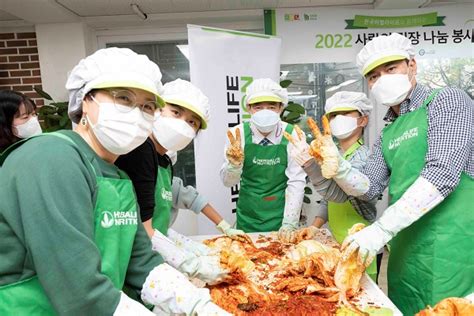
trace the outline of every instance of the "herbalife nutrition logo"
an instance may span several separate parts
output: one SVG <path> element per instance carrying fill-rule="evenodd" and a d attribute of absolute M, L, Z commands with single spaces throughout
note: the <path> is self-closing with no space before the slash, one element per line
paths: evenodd
<path fill-rule="evenodd" d="M 162 188 L 161 193 L 162 199 L 168 201 L 172 201 L 172 192 L 169 191 L 164 189 L 165 188 Z"/>
<path fill-rule="evenodd" d="M 115 225 L 117 226 L 128 225 L 138 225 L 137 214 L 136 212 L 128 212 L 116 211 L 112 212 L 108 211 L 104 211 L 102 214 L 101 226 L 104 228 L 109 228 Z"/>

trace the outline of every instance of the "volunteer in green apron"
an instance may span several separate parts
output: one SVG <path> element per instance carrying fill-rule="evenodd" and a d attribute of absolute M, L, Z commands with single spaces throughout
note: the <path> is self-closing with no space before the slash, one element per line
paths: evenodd
<path fill-rule="evenodd" d="M 136 204 L 132 183 L 123 172 L 117 170 L 118 178 L 109 178 L 95 175 L 95 180 L 97 184 L 97 195 L 93 211 L 94 225 L 94 242 L 99 251 L 101 260 L 101 273 L 107 276 L 118 291 L 123 287 L 128 266 L 132 252 L 133 244 L 138 226 Z M 4 308 L 2 314 L 6 314 L 14 308 L 16 314 L 51 314 L 56 314 L 39 281 L 37 276 L 32 277 L 0 288 L 0 296 L 2 300 L 0 311 Z M 35 137 L 57 137 L 58 141 L 68 142 L 71 147 L 81 155 L 81 150 L 68 135 L 70 133 L 62 133 L 58 132 Z M 122 217 L 128 222 L 124 225 L 114 225 L 114 217 L 109 210 L 116 210 L 122 213 Z M 1 165 L 11 152 L 29 139 L 26 139 L 15 144 L 2 155 L 0 161 Z M 81 158 L 89 164 L 89 168 L 95 173 L 94 167 L 85 155 Z"/>
<path fill-rule="evenodd" d="M 336 93 L 327 100 L 325 106 L 325 114 L 328 118 L 332 135 L 338 139 L 338 146 L 343 154 L 343 158 L 351 163 L 351 165 L 360 170 L 364 167 L 369 156 L 369 148 L 363 144 L 363 136 L 364 130 L 368 123 L 368 117 L 372 109 L 372 104 L 364 93 L 345 91 Z M 354 197 L 348 196 L 342 192 L 338 194 L 332 194 L 331 190 L 321 190 L 318 183 L 319 192 L 323 198 L 320 203 L 320 207 L 316 211 L 312 226 L 302 229 L 314 233 L 327 221 L 333 237 L 341 244 L 347 235 L 350 228 L 358 222 L 367 225 L 375 220 L 377 214 L 375 206 L 377 199 L 369 201 L 363 201 Z M 301 148 L 307 148 L 306 139 L 292 141 L 296 142 L 295 158 L 302 166 L 311 181 L 315 183 L 319 182 L 320 169 L 316 162 L 312 159 L 307 150 L 297 150 Z M 375 261 L 367 268 L 368 275 L 376 282 L 378 268 Z M 333 180 L 326 180 L 325 188 L 336 185 Z M 377 263 L 381 261 L 381 253 L 377 257 Z"/>
<path fill-rule="evenodd" d="M 32 136 L 40 134 L 42 130 L 37 117 L 36 105 L 32 99 L 21 93 L 11 90 L 0 90 L 0 153 L 2 152 L 12 144 L 22 139 L 25 139 Z"/>
<path fill-rule="evenodd" d="M 241 229 L 246 232 L 265 232 L 279 230 L 279 238 L 284 241 L 293 241 L 299 224 L 305 181 L 305 175 L 302 169 L 288 154 L 292 147 L 283 136 L 283 132 L 294 133 L 291 125 L 281 121 L 279 116 L 288 100 L 287 91 L 271 79 L 256 79 L 246 89 L 246 104 L 251 117 L 250 121 L 236 126 L 228 131 L 229 142 L 225 146 L 225 161 L 221 169 L 221 178 L 225 186 L 230 187 L 240 184 L 239 196 L 236 209 L 237 217 L 237 228 Z"/>
<path fill-rule="evenodd" d="M 116 164 L 129 175 L 135 187 L 141 212 L 141 218 L 150 237 L 154 234 L 156 229 L 173 240 L 179 235 L 173 231 L 168 235 L 168 230 L 171 223 L 171 218 L 175 217 L 173 206 L 185 204 L 192 208 L 199 204 L 197 212 L 201 212 L 214 222 L 220 231 L 229 236 L 244 233 L 232 228 L 210 204 L 197 199 L 197 197 L 173 196 L 181 192 L 173 192 L 172 186 L 173 180 L 172 162 L 166 152 L 176 152 L 185 148 L 194 138 L 201 129 L 207 129 L 210 108 L 208 98 L 196 87 L 188 81 L 177 79 L 164 85 L 163 98 L 166 103 L 164 107 L 157 112 L 153 127 L 153 133 L 145 143 L 126 155 L 119 157 Z M 183 203 L 182 198 L 188 200 Z"/>
<path fill-rule="evenodd" d="M 474 191 L 474 150 L 472 140 L 474 136 L 474 105 L 472 99 L 463 91 L 447 87 L 438 92 L 416 83 L 416 62 L 413 58 L 415 53 L 410 40 L 397 33 L 387 36 L 379 36 L 368 43 L 358 55 L 357 64 L 368 81 L 370 92 L 377 105 L 389 107 L 385 119 L 392 123 L 382 131 L 381 139 L 375 144 L 373 153 L 362 173 L 338 157 L 339 168 L 333 178 L 344 191 L 364 199 L 370 199 L 379 194 L 389 184 L 390 205 L 376 222 L 353 235 L 347 237 L 343 244 L 345 257 L 357 250 L 361 260 L 368 262 L 381 247 L 392 240 L 392 251 L 389 258 L 388 277 L 389 296 L 404 315 L 410 315 L 447 297 L 462 297 L 474 292 L 473 232 L 474 216 L 472 203 L 467 202 Z M 328 141 L 323 146 L 336 148 Z M 323 167 L 332 161 L 323 161 Z"/>
<path fill-rule="evenodd" d="M 127 49 L 110 48 L 98 51 L 80 62 L 71 72 L 66 87 L 70 92 L 69 116 L 77 125 L 75 131 L 64 131 L 38 136 L 15 144 L 2 154 L 0 174 L 0 246 L 3 252 L 0 264 L 0 314 L 5 315 L 130 315 L 153 315 L 148 309 L 125 295 L 121 290 L 124 285 L 140 293 L 146 303 L 159 306 L 167 312 L 203 313 L 216 310 L 208 293 L 192 286 L 182 274 L 165 264 L 159 255 L 151 251 L 151 245 L 145 231 L 138 221 L 136 200 L 130 180 L 112 163 L 118 156 L 131 150 L 146 139 L 151 132 L 154 112 L 158 104 L 161 74 L 157 66 L 146 58 Z"/>
<path fill-rule="evenodd" d="M 249 121 L 242 124 L 244 128 L 245 148 L 244 146 L 245 157 L 243 165 L 242 177 L 240 183 L 239 199 L 237 205 L 237 228 L 245 230 L 247 232 L 260 232 L 273 231 L 277 230 L 281 227 L 283 219 L 283 210 L 285 206 L 285 191 L 287 186 L 288 178 L 285 173 L 288 163 L 287 150 L 288 140 L 282 139 L 281 143 L 266 147 L 252 143 L 252 135 Z M 293 129 L 292 125 L 287 124 L 285 131 L 291 134 Z M 271 183 L 268 179 L 270 175 L 273 175 Z"/>

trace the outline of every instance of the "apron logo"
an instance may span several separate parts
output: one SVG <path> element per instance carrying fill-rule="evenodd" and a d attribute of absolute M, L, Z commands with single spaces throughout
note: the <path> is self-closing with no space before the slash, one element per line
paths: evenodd
<path fill-rule="evenodd" d="M 109 228 L 114 225 L 114 220 L 113 216 L 111 212 L 105 211 L 103 214 L 103 218 L 101 222 L 101 226 L 104 228 Z"/>
<path fill-rule="evenodd" d="M 252 164 L 261 165 L 274 166 L 280 164 L 280 157 L 279 157 L 272 159 L 257 159 L 255 156 L 252 161 L 254 163 Z"/>
<path fill-rule="evenodd" d="M 418 127 L 416 127 L 406 131 L 400 136 L 394 139 L 389 140 L 389 144 L 388 149 L 391 150 L 392 150 L 400 146 L 403 142 L 407 140 L 418 136 Z"/>
<path fill-rule="evenodd" d="M 161 192 L 161 196 L 163 200 L 170 201 L 171 203 L 172 199 L 172 192 L 168 191 L 163 188 L 162 188 Z"/>
<path fill-rule="evenodd" d="M 108 211 L 104 211 L 102 214 L 101 226 L 104 228 L 109 228 L 115 225 L 117 226 L 128 225 L 136 225 L 138 224 L 137 213 L 135 212 L 124 212 L 118 211 L 112 212 Z"/>

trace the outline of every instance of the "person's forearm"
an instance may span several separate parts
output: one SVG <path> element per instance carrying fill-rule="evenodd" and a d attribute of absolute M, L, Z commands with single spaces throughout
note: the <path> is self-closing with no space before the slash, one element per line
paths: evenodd
<path fill-rule="evenodd" d="M 153 236 L 154 232 L 154 230 L 152 226 L 152 219 L 151 219 L 149 220 L 148 220 L 144 222 L 143 221 L 143 225 L 145 229 L 145 230 L 150 238 Z"/>
<path fill-rule="evenodd" d="M 347 201 L 347 195 L 337 184 L 333 179 L 327 179 L 323 177 L 320 166 L 313 160 L 304 165 L 304 170 L 308 176 L 313 186 L 320 195 L 325 199 L 329 201 L 340 203 Z"/>
<path fill-rule="evenodd" d="M 321 228 L 326 222 L 326 220 L 320 217 L 316 216 L 313 221 L 312 226 L 314 226 L 318 228 Z"/>
<path fill-rule="evenodd" d="M 204 208 L 203 208 L 201 212 L 215 224 L 218 225 L 223 219 L 223 218 L 210 204 L 206 204 Z"/>
<path fill-rule="evenodd" d="M 220 171 L 220 176 L 223 183 L 225 187 L 231 187 L 235 185 L 239 184 L 242 172 L 242 166 L 240 166 L 236 167 L 227 162 L 225 162 Z"/>

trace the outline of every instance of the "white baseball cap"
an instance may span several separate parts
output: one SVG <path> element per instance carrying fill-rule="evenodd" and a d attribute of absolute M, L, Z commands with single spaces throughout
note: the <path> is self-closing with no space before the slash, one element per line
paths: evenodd
<path fill-rule="evenodd" d="M 70 73 L 65 86 L 69 93 L 69 99 L 68 112 L 69 116 L 73 122 L 77 123 L 80 119 L 82 115 L 82 102 L 87 93 L 94 89 L 99 89 L 119 87 L 141 89 L 155 95 L 159 106 L 164 106 L 164 102 L 161 96 L 163 89 L 161 81 L 162 75 L 158 66 L 144 55 L 140 55 L 127 48 L 120 48 L 112 47 L 99 50 L 79 62 Z"/>
<path fill-rule="evenodd" d="M 288 94 L 286 89 L 282 88 L 279 84 L 268 78 L 263 78 L 261 79 L 256 79 L 248 86 L 246 91 L 247 97 L 246 99 L 247 105 L 253 104 L 261 102 L 281 102 L 285 106 L 288 102 Z"/>
<path fill-rule="evenodd" d="M 327 99 L 325 106 L 325 115 L 337 112 L 351 111 L 355 110 L 359 111 L 362 115 L 369 115 L 373 107 L 371 101 L 367 97 L 365 93 L 357 92 L 345 91 L 341 91 L 334 94 L 334 95 Z"/>
<path fill-rule="evenodd" d="M 412 59 L 415 55 L 415 51 L 409 39 L 398 33 L 393 33 L 388 36 L 383 35 L 374 38 L 366 44 L 358 54 L 356 58 L 356 62 L 359 72 L 364 76 L 377 67 L 388 62 L 406 59 Z"/>
<path fill-rule="evenodd" d="M 202 91 L 190 82 L 182 79 L 177 79 L 164 85 L 164 91 L 162 95 L 163 100 L 167 103 L 178 105 L 188 109 L 197 114 L 201 120 L 201 129 L 206 129 L 210 118 L 210 110 L 209 99 L 204 95 Z"/>

